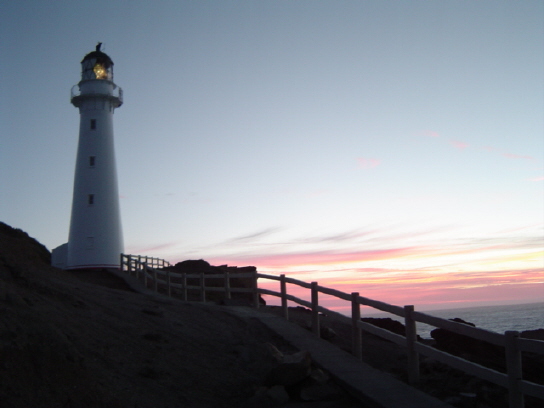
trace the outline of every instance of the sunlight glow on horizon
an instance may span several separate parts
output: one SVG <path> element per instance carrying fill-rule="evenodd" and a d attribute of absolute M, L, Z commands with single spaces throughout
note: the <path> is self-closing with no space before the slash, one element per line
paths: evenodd
<path fill-rule="evenodd" d="M 529 238 L 505 242 L 498 236 L 491 246 L 488 240 L 469 242 L 453 247 L 446 242 L 441 246 L 426 244 L 419 246 L 349 252 L 326 250 L 318 252 L 252 255 L 210 258 L 219 264 L 226 263 L 242 266 L 249 263 L 257 267 L 259 272 L 278 275 L 283 273 L 289 277 L 305 281 L 317 281 L 321 285 L 349 293 L 356 291 L 367 297 L 398 305 L 413 304 L 427 308 L 432 307 L 472 304 L 511 303 L 533 301 L 537 302 L 544 299 L 544 251 L 533 249 L 541 245 L 542 239 Z M 504 231 L 508 234 L 530 231 L 540 233 L 541 225 Z"/>
<path fill-rule="evenodd" d="M 292 246 L 280 238 L 286 233 L 282 229 L 272 228 L 231 239 L 230 253 L 210 255 L 196 253 L 196 257 L 185 257 L 179 261 L 190 258 L 202 258 L 214 265 L 256 266 L 260 273 L 286 276 L 308 282 L 316 281 L 321 285 L 350 293 L 358 290 L 362 296 L 398 305 L 413 304 L 423 308 L 460 307 L 469 304 L 479 305 L 536 302 L 544 299 L 544 258 L 542 230 L 544 225 L 537 223 L 511 228 L 504 228 L 493 234 L 493 238 L 465 238 L 466 231 L 462 229 L 442 228 L 411 230 L 407 224 L 402 232 L 396 229 L 380 228 L 357 230 L 293 240 Z M 175 244 L 164 245 L 164 253 L 172 251 Z M 274 287 L 274 283 L 262 281 L 263 287 Z M 335 308 L 342 303 L 329 300 Z M 344 248 L 369 248 L 365 250 L 348 250 Z M 291 248 L 290 252 L 284 252 L 285 248 Z M 294 293 L 298 293 L 299 289 L 293 288 Z M 283 243 L 278 246 L 276 240 Z"/>

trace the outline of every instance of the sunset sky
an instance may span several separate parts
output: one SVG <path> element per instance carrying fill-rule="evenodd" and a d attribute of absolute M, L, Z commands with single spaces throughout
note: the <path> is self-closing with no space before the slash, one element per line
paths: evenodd
<path fill-rule="evenodd" d="M 0 3 L 0 220 L 25 231 L 51 249 L 67 242 L 79 122 L 78 110 L 69 103 L 70 89 L 80 81 L 80 60 L 100 42 L 114 62 L 114 82 L 124 89 L 124 104 L 114 114 L 116 152 L 126 253 L 159 256 L 172 262 L 202 258 L 213 264 L 254 265 L 262 272 L 289 276 L 399 305 L 414 304 L 416 308 L 461 307 L 479 304 L 510 304 L 544 301 L 544 3 L 540 1 L 366 1 L 320 0 L 196 1 L 99 1 L 21 1 Z"/>

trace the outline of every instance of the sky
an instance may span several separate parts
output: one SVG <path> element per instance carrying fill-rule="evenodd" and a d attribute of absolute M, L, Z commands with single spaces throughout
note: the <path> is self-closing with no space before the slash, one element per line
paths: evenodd
<path fill-rule="evenodd" d="M 114 62 L 114 82 L 124 90 L 124 103 L 113 115 L 125 252 L 163 258 L 173 263 L 188 259 L 204 259 L 215 265 L 255 265 L 261 273 L 281 274 L 398 305 L 412 304 L 421 309 L 544 301 L 544 3 L 540 1 L 325 1 L 313 0 L 205 1 L 96 1 L 31 1 L 1 2 L 0 10 L 0 220 L 29 233 L 50 250 L 67 242 L 79 124 L 78 110 L 70 104 L 70 89 L 80 81 L 80 60 L 99 43 Z"/>

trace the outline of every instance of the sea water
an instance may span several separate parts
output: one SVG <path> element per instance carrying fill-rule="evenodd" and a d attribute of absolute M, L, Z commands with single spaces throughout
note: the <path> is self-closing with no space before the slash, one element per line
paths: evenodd
<path fill-rule="evenodd" d="M 426 311 L 422 313 L 446 319 L 459 318 L 467 322 L 473 323 L 476 327 L 504 334 L 504 332 L 510 330 L 522 332 L 528 330 L 544 329 L 544 302 L 536 303 L 512 305 L 489 306 L 465 308 L 430 311 Z M 434 327 L 421 323 L 417 323 L 418 334 L 425 338 L 430 338 L 430 332 Z"/>

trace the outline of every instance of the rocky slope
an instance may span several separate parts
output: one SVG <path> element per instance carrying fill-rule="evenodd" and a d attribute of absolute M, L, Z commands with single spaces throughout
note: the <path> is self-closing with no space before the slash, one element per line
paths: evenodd
<path fill-rule="evenodd" d="M 2 407 L 217 407 L 243 406 L 254 396 L 267 374 L 276 364 L 268 348 L 270 343 L 283 352 L 295 351 L 257 321 L 243 321 L 223 311 L 221 307 L 187 303 L 130 292 L 121 286 L 114 289 L 81 280 L 75 274 L 49 267 L 49 253 L 43 246 L 23 232 L 0 223 L 0 381 L 0 399 Z"/>

